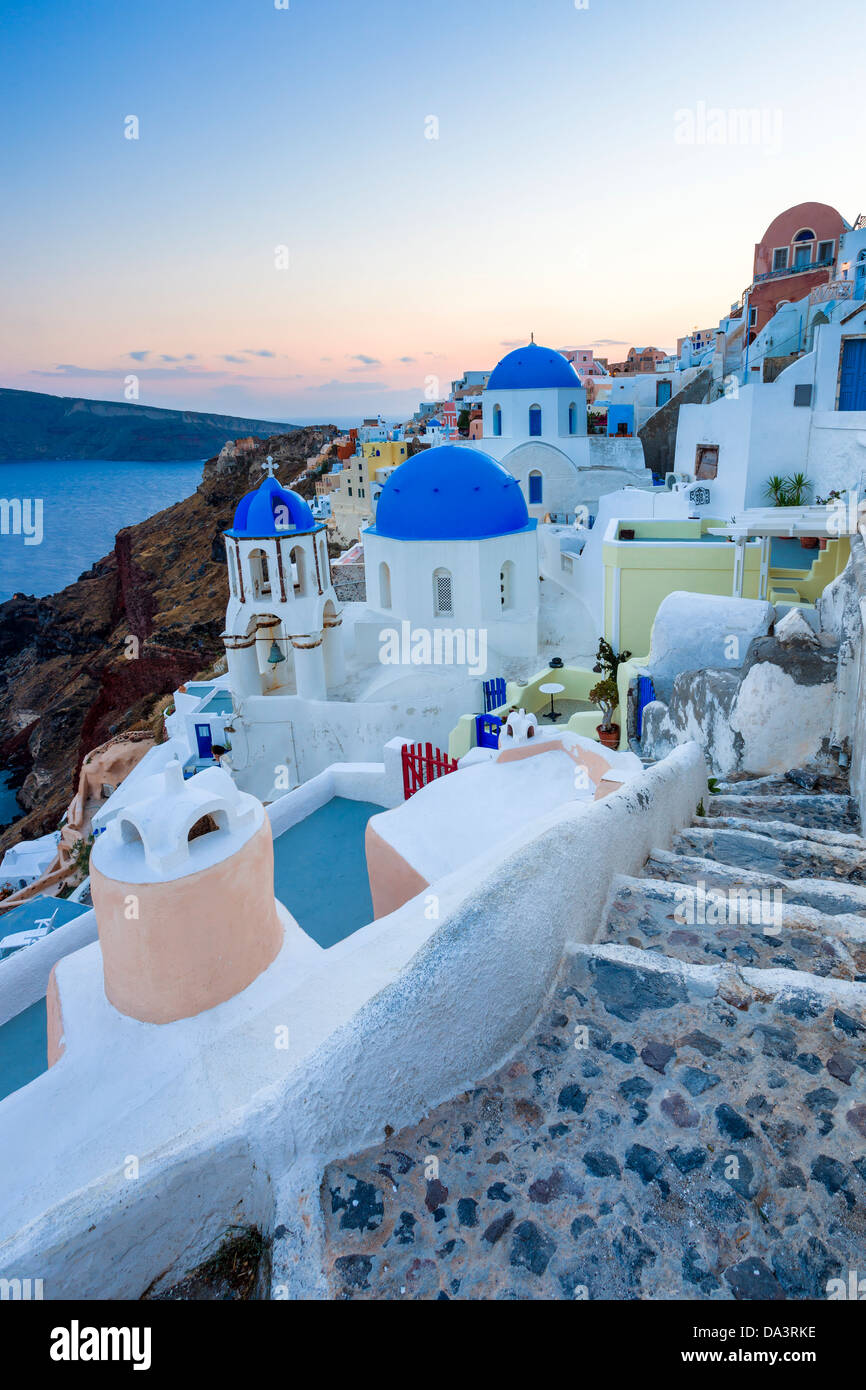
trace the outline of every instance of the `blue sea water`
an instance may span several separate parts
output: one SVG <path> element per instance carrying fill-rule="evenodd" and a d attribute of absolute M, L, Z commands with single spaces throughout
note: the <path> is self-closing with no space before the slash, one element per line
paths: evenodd
<path fill-rule="evenodd" d="M 25 544 L 25 535 L 0 533 L 0 603 L 17 591 L 41 597 L 62 589 L 112 550 L 117 530 L 142 520 L 192 494 L 200 481 L 204 462 L 112 462 L 100 460 L 36 461 L 0 461 L 0 499 L 42 501 L 42 538 L 39 544 Z M 5 512 L 0 515 L 0 529 L 5 525 Z M 26 521 L 29 509 L 22 509 Z"/>

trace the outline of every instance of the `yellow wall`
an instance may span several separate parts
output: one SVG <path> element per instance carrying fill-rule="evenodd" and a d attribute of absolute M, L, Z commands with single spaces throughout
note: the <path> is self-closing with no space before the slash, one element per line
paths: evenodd
<path fill-rule="evenodd" d="M 640 546 L 639 542 L 656 534 L 695 540 L 710 527 L 725 524 L 715 519 L 688 521 L 627 521 L 620 524 L 634 528 L 635 540 L 603 545 L 604 585 L 604 635 L 619 651 L 626 649 L 636 653 L 649 651 L 652 625 L 659 607 L 669 593 L 680 591 L 732 596 L 736 546 L 721 538 L 718 545 L 705 542 L 686 546 L 675 540 L 668 546 L 662 540 Z M 825 551 L 804 551 L 804 569 L 785 569 L 770 565 L 769 589 L 774 582 L 795 588 L 804 603 L 814 604 L 824 589 L 844 568 L 849 552 L 848 538 L 830 541 Z M 743 598 L 760 598 L 761 542 L 755 541 L 745 544 L 742 592 Z M 619 577 L 619 633 L 616 639 L 616 573 Z"/>
<path fill-rule="evenodd" d="M 367 475 L 370 480 L 375 478 L 376 470 L 383 467 L 395 467 L 406 461 L 408 448 L 407 441 L 389 441 L 364 443 L 361 447 L 363 455 L 367 462 Z"/>

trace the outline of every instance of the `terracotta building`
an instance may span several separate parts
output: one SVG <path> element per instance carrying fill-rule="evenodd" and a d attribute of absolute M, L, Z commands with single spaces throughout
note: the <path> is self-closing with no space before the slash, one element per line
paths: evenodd
<path fill-rule="evenodd" d="M 806 202 L 788 209 L 773 220 L 755 248 L 752 283 L 748 291 L 749 321 L 749 342 L 753 340 L 782 304 L 800 300 L 818 286 L 829 281 L 833 273 L 841 234 L 850 227 L 837 210 L 823 203 Z"/>

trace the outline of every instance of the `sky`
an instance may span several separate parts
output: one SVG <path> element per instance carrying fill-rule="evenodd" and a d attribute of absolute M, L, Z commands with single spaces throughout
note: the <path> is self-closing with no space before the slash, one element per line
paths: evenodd
<path fill-rule="evenodd" d="M 634 344 L 671 348 L 691 327 L 713 327 L 750 281 L 754 245 L 776 213 L 805 200 L 828 202 L 851 222 L 865 208 L 866 105 L 845 75 L 860 71 L 865 50 L 861 0 L 789 0 L 782 6 L 737 0 L 716 7 L 690 0 L 324 0 L 75 0 L 1 0 L 4 81 L 0 93 L 0 386 L 244 415 L 285 422 L 344 420 L 374 414 L 403 419 L 423 399 L 440 397 L 464 369 L 490 369 L 506 351 L 530 338 L 553 347 L 590 346 L 615 361 Z M 737 110 L 757 113 L 740 126 Z"/>

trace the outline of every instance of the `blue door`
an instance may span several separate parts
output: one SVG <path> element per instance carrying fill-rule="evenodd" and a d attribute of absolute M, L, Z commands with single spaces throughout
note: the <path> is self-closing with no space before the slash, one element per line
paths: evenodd
<path fill-rule="evenodd" d="M 854 299 L 859 301 L 866 298 L 866 262 L 859 262 L 856 267 L 855 278 Z"/>
<path fill-rule="evenodd" d="M 476 743 L 478 747 L 497 749 L 502 722 L 497 716 L 489 714 L 476 715 Z"/>
<path fill-rule="evenodd" d="M 211 728 L 209 724 L 196 724 L 195 728 L 198 747 L 198 756 L 202 759 L 207 759 L 212 758 L 212 741 Z"/>
<path fill-rule="evenodd" d="M 866 410 L 866 339 L 851 339 L 843 344 L 842 364 L 840 378 L 839 410 Z"/>

